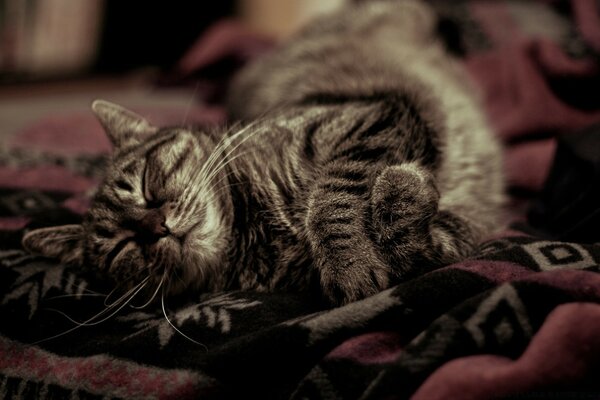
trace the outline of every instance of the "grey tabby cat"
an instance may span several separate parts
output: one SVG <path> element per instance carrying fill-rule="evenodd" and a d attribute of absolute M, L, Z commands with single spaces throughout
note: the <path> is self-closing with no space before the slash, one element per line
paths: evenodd
<path fill-rule="evenodd" d="M 434 34 L 436 18 L 421 2 L 375 0 L 354 4 L 312 23 L 287 44 L 247 68 L 236 81 L 230 96 L 231 113 L 243 122 L 224 132 L 154 127 L 140 116 L 108 102 L 96 101 L 92 107 L 116 148 L 110 165 L 83 224 L 39 229 L 26 234 L 22 243 L 32 251 L 67 262 L 96 265 L 123 282 L 143 282 L 153 288 L 162 285 L 168 295 L 190 290 L 215 291 L 234 289 L 269 290 L 310 289 L 314 284 L 335 305 L 362 299 L 403 280 L 466 257 L 480 238 L 498 227 L 503 196 L 500 148 L 490 133 L 463 71 L 446 53 Z"/>

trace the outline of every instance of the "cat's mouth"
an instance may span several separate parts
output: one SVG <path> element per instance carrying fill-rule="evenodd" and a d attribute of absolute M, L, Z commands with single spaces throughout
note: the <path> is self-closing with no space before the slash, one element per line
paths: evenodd
<path fill-rule="evenodd" d="M 106 269 L 112 274 L 116 276 L 140 276 L 155 275 L 159 276 L 177 266 L 182 258 L 183 244 L 182 239 L 171 235 L 149 242 L 134 236 L 130 236 L 119 241 L 109 253 L 106 257 L 105 262 Z"/>

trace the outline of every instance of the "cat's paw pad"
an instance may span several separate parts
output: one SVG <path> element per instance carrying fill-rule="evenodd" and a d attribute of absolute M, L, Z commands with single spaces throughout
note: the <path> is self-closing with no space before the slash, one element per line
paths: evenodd
<path fill-rule="evenodd" d="M 436 214 L 440 197 L 432 174 L 415 163 L 406 163 L 398 165 L 386 167 L 376 179 L 371 197 L 372 215 L 374 230 L 379 234 L 381 242 L 391 240 L 400 235 L 422 231 L 426 233 L 431 218 Z"/>

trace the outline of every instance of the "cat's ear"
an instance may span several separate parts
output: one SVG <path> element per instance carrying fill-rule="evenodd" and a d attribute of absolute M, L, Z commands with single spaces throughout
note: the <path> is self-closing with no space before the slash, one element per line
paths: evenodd
<path fill-rule="evenodd" d="M 115 148 L 119 148 L 138 143 L 157 132 L 158 128 L 154 127 L 145 119 L 141 116 L 116 104 L 103 100 L 95 100 L 92 104 L 92 109 L 109 137 Z"/>
<path fill-rule="evenodd" d="M 50 227 L 33 230 L 25 234 L 22 240 L 23 247 L 32 253 L 60 260 L 65 263 L 79 264 L 83 264 L 83 229 L 81 225 L 74 224 L 54 227 Z"/>

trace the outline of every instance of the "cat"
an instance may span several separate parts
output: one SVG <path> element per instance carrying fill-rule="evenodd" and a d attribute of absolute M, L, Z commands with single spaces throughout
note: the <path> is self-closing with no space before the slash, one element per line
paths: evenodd
<path fill-rule="evenodd" d="M 254 290 L 317 290 L 333 305 L 346 304 L 374 294 L 397 283 L 467 257 L 481 239 L 501 226 L 504 191 L 500 145 L 491 133 L 468 78 L 458 62 L 452 59 L 435 35 L 436 17 L 425 4 L 412 0 L 374 0 L 355 3 L 311 23 L 288 42 L 246 68 L 235 80 L 229 95 L 229 111 L 239 121 L 228 129 L 197 130 L 189 127 L 155 127 L 140 116 L 117 105 L 98 99 L 91 107 L 114 145 L 114 153 L 104 179 L 82 224 L 36 229 L 25 234 L 22 244 L 30 251 L 71 263 L 96 266 L 122 282 L 140 282 L 166 291 L 168 295 L 191 291 Z"/>

